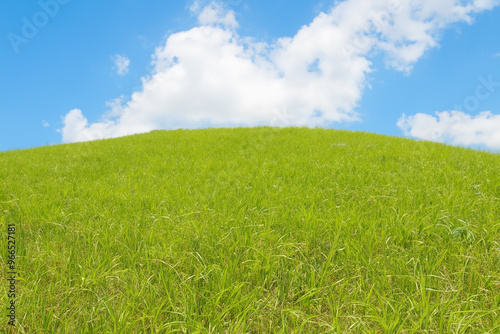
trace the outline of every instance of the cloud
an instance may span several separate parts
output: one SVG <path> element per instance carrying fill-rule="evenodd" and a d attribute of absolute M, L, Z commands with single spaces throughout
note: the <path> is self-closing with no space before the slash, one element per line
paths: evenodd
<path fill-rule="evenodd" d="M 157 129 L 190 128 L 221 126 L 287 125 L 316 126 L 329 126 L 336 122 L 360 121 L 356 108 L 368 83 L 367 76 L 373 69 L 370 59 L 378 53 L 383 53 L 388 65 L 399 71 L 410 72 L 413 66 L 428 49 L 437 46 L 440 32 L 454 22 L 471 22 L 474 14 L 493 7 L 498 2 L 491 0 L 471 0 L 467 1 L 449 0 L 347 0 L 338 3 L 326 13 L 321 13 L 309 24 L 299 29 L 295 36 L 279 38 L 274 43 L 263 43 L 248 37 L 239 36 L 234 12 L 215 1 L 202 9 L 197 1 L 191 7 L 191 12 L 198 16 L 199 26 L 170 35 L 164 45 L 159 46 L 153 56 L 153 71 L 142 79 L 142 88 L 134 92 L 127 101 L 123 100 L 113 106 L 113 112 L 106 114 L 101 122 L 90 124 L 80 111 L 75 108 L 66 115 L 62 134 L 65 142 L 104 137 L 114 137 Z"/>
<path fill-rule="evenodd" d="M 475 145 L 482 145 L 495 150 L 500 149 L 500 115 L 486 111 L 474 116 L 459 111 L 443 112 L 436 112 L 436 116 L 421 113 L 411 116 L 402 115 L 397 124 L 404 132 L 406 136 L 410 136 L 418 139 L 427 140 L 466 146 Z"/>
<path fill-rule="evenodd" d="M 114 63 L 114 67 L 116 70 L 118 75 L 122 76 L 128 73 L 129 70 L 130 60 L 128 57 L 120 55 L 115 55 L 111 57 L 111 58 Z"/>
<path fill-rule="evenodd" d="M 207 6 L 200 10 L 200 6 L 198 1 L 195 1 L 191 7 L 190 6 L 190 11 L 194 14 L 198 16 L 198 20 L 201 25 L 219 25 L 230 28 L 237 28 L 238 24 L 236 20 L 234 11 L 226 11 L 221 3 L 212 2 Z"/>
<path fill-rule="evenodd" d="M 50 125 L 47 121 L 43 120 L 42 122 L 42 126 L 45 127 L 49 127 Z"/>

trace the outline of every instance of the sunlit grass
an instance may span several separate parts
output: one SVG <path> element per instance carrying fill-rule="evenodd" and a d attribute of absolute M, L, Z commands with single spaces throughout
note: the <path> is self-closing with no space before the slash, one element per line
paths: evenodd
<path fill-rule="evenodd" d="M 117 139 L 0 153 L 0 218 L 4 226 L 12 222 L 17 225 L 19 279 L 17 316 L 19 333 L 485 333 L 500 333 L 500 155 L 442 145 L 363 133 L 330 130 L 249 128 L 184 131 L 160 131 Z M 0 289 L 5 306 L 7 284 L 3 282 Z M 2 228 L 2 249 L 6 249 L 6 228 Z M 7 328 L 6 317 L 2 317 L 0 330 Z"/>

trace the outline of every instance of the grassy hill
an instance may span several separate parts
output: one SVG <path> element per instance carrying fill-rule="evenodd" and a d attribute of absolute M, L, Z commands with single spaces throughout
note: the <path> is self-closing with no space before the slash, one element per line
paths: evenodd
<path fill-rule="evenodd" d="M 16 331 L 20 333 L 448 333 L 500 333 L 500 155 L 430 143 L 356 132 L 298 128 L 246 128 L 198 130 L 160 131 L 123 138 L 0 153 L 0 217 L 2 224 L 2 271 L 6 272 L 7 224 L 15 223 L 18 269 Z M 7 282 L 3 279 L 0 289 L 3 312 L 7 314 Z M 3 314 L 0 330 L 7 331 L 7 318 Z"/>

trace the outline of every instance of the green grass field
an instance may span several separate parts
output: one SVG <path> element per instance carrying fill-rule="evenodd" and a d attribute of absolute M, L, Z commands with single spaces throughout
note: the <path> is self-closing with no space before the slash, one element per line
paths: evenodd
<path fill-rule="evenodd" d="M 500 333 L 500 155 L 461 148 L 365 133 L 303 128 L 246 128 L 228 129 L 161 131 L 115 139 L 0 153 L 0 203 L 2 272 L 7 273 L 7 224 L 16 223 L 18 285 L 15 333 Z M 10 332 L 7 323 L 8 281 L 1 279 L 2 311 L 0 332 Z"/>

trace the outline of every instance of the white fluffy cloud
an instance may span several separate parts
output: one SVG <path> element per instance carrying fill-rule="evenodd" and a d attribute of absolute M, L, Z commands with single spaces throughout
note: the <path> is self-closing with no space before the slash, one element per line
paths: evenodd
<path fill-rule="evenodd" d="M 436 112 L 436 116 L 421 113 L 411 116 L 403 115 L 400 119 L 397 124 L 405 133 L 405 135 L 424 140 L 443 142 L 466 146 L 475 145 L 484 145 L 491 149 L 500 149 L 500 116 L 487 111 L 474 116 L 459 111 L 443 112 Z"/>
<path fill-rule="evenodd" d="M 121 55 L 115 55 L 111 57 L 111 58 L 114 63 L 114 68 L 116 69 L 117 73 L 117 74 L 122 76 L 128 73 L 129 70 L 130 60 L 128 57 Z"/>
<path fill-rule="evenodd" d="M 237 28 L 238 24 L 235 17 L 235 13 L 232 11 L 228 11 L 224 10 L 223 5 L 219 3 L 213 2 L 207 6 L 200 10 L 200 5 L 196 0 L 190 8 L 190 9 L 193 14 L 198 15 L 198 20 L 201 25 L 215 25 L 219 24 L 228 27 L 233 28 Z"/>
<path fill-rule="evenodd" d="M 239 36 L 237 32 L 238 23 L 233 12 L 214 2 L 202 9 L 196 2 L 190 10 L 198 16 L 199 26 L 169 36 L 165 44 L 157 48 L 153 56 L 154 71 L 144 78 L 142 88 L 131 95 L 129 101 L 116 105 L 97 123 L 89 124 L 79 109 L 73 109 L 64 118 L 63 141 L 68 142 L 120 136 L 163 128 L 192 128 L 214 126 L 290 125 L 323 126 L 336 122 L 360 120 L 355 110 L 367 83 L 367 74 L 373 69 L 369 58 L 378 52 L 383 52 L 389 65 L 400 71 L 409 71 L 428 49 L 437 45 L 439 31 L 456 22 L 470 22 L 475 13 L 492 8 L 499 0 L 346 0 L 335 5 L 329 12 L 319 14 L 310 24 L 300 28 L 295 36 L 282 38 L 270 44 Z"/>

